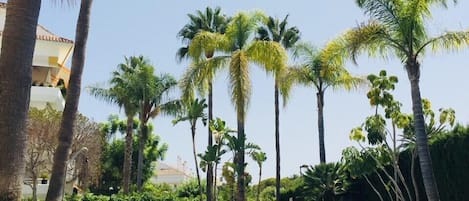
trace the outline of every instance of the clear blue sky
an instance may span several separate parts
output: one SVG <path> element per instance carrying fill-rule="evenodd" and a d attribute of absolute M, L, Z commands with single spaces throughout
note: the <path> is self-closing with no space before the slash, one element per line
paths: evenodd
<path fill-rule="evenodd" d="M 268 15 L 281 18 L 290 13 L 289 24 L 299 28 L 302 34 L 302 40 L 311 42 L 317 46 L 321 46 L 344 31 L 366 20 L 363 14 L 355 5 L 353 0 L 305 1 L 307 0 L 273 1 L 258 0 L 178 1 L 147 0 L 134 3 L 125 0 L 103 1 L 95 0 L 93 6 L 85 69 L 83 76 L 83 86 L 106 82 L 117 64 L 124 61 L 124 56 L 143 55 L 149 58 L 156 68 L 156 72 L 172 73 L 178 79 L 186 68 L 187 63 L 176 63 L 175 53 L 182 44 L 175 34 L 189 21 L 186 14 L 209 7 L 220 6 L 226 14 L 231 15 L 239 11 L 262 10 Z M 303 164 L 319 164 L 317 126 L 317 117 L 315 93 L 311 88 L 297 87 L 292 93 L 291 99 L 287 107 L 281 110 L 281 138 L 282 176 L 289 176 L 299 173 L 299 166 Z M 469 84 L 469 50 L 456 53 L 447 53 L 429 54 L 422 60 L 422 74 L 421 83 L 422 97 L 428 98 L 432 101 L 434 110 L 443 107 L 451 107 L 456 110 L 457 120 L 466 125 L 469 121 L 469 94 L 465 89 Z M 363 122 L 364 118 L 372 113 L 365 94 L 366 88 L 355 92 L 327 91 L 325 99 L 325 131 L 326 155 L 328 161 L 338 161 L 343 148 L 353 145 L 348 138 L 349 131 Z M 249 141 L 259 144 L 267 154 L 268 159 L 264 166 L 264 178 L 275 176 L 274 122 L 273 101 L 273 80 L 255 66 L 252 67 L 253 93 L 247 118 L 246 131 Z M 177 156 L 181 156 L 193 170 L 193 164 L 189 126 L 186 122 L 176 126 L 171 125 L 172 118 L 159 117 L 153 120 L 156 132 L 170 146 L 165 160 L 170 164 L 175 165 Z M 386 61 L 361 57 L 358 66 L 348 64 L 348 69 L 356 75 L 364 75 L 386 69 L 390 74 L 397 75 L 400 80 L 394 96 L 403 103 L 405 112 L 410 112 L 410 87 L 404 70 L 398 59 L 392 58 Z M 73 6 L 59 5 L 47 0 L 43 2 L 39 23 L 59 35 L 73 40 L 79 1 Z M 469 28 L 469 2 L 461 1 L 455 8 L 452 4 L 448 10 L 438 8 L 434 9 L 434 19 L 428 23 L 431 33 L 441 33 L 447 30 L 464 30 Z M 221 72 L 215 82 L 214 97 L 214 115 L 225 119 L 230 127 L 235 128 L 235 113 L 229 98 L 226 72 Z M 105 121 L 110 114 L 119 112 L 118 108 L 99 101 L 82 91 L 79 109 L 82 113 L 98 122 Z M 206 146 L 206 128 L 198 127 L 197 149 L 201 152 Z M 250 162 L 247 170 L 256 176 L 258 170 L 255 164 Z"/>

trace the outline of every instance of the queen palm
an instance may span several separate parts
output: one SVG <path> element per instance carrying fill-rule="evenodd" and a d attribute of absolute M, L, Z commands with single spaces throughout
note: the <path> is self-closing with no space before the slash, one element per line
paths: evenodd
<path fill-rule="evenodd" d="M 182 114 L 178 115 L 173 121 L 173 125 L 183 121 L 189 121 L 191 130 L 192 143 L 193 153 L 197 178 L 200 193 L 200 197 L 202 200 L 202 195 L 203 197 L 201 182 L 199 168 L 199 164 L 197 159 L 197 155 L 195 141 L 196 129 L 197 121 L 200 119 L 203 123 L 205 126 L 207 121 L 207 116 L 205 112 L 203 111 L 207 108 L 207 104 L 205 103 L 205 99 L 199 100 L 200 99 L 195 99 L 184 105 Z"/>
<path fill-rule="evenodd" d="M 257 39 L 261 40 L 270 41 L 274 41 L 280 43 L 287 50 L 294 46 L 295 43 L 299 40 L 300 36 L 299 30 L 295 27 L 287 28 L 287 22 L 288 16 L 287 14 L 281 22 L 277 19 L 270 16 L 266 23 L 257 30 Z M 279 78 L 283 76 L 278 74 L 285 73 L 285 69 L 279 69 L 275 72 L 274 85 L 274 97 L 275 119 L 275 136 L 276 158 L 276 200 L 280 201 L 280 181 L 281 177 L 280 172 L 280 148 L 279 113 L 279 84 L 281 84 Z M 281 94 L 284 95 L 284 106 L 287 98 L 288 92 L 285 92 Z"/>
<path fill-rule="evenodd" d="M 422 109 L 422 105 L 419 82 L 420 76 L 420 58 L 429 47 L 434 51 L 439 49 L 456 50 L 461 48 L 469 44 L 469 32 L 447 32 L 442 35 L 430 37 L 425 28 L 425 20 L 431 18 L 430 7 L 436 5 L 447 7 L 447 0 L 414 0 L 410 1 L 398 0 L 357 0 L 357 5 L 372 19 L 345 33 L 344 37 L 346 45 L 345 51 L 349 52 L 354 61 L 357 56 L 366 50 L 371 55 L 387 55 L 392 54 L 396 56 L 401 60 L 410 81 L 413 113 L 414 117 L 414 125 L 417 142 L 417 147 L 423 181 L 428 200 L 431 201 L 439 200 L 439 195 L 434 175 L 428 146 L 428 142 Z"/>
<path fill-rule="evenodd" d="M 26 164 L 25 156 L 27 133 L 25 131 L 28 112 L 31 83 L 32 65 L 33 55 L 36 39 L 36 29 L 38 22 L 39 12 L 41 4 L 40 0 L 32 2 L 28 0 L 10 0 L 6 9 L 6 15 L 4 29 L 2 33 L 2 44 L 0 58 L 0 97 L 2 97 L 2 104 L 0 104 L 0 136 L 3 140 L 0 140 L 0 173 L 0 200 L 10 200 L 17 201 L 21 200 L 21 192 L 24 172 Z"/>
<path fill-rule="evenodd" d="M 133 145 L 133 127 L 134 121 L 133 121 L 138 109 L 138 104 L 133 95 L 133 91 L 127 90 L 131 85 L 130 78 L 141 65 L 145 65 L 145 60 L 143 56 L 133 56 L 125 59 L 125 63 L 118 64 L 118 69 L 112 73 L 112 77 L 110 81 L 111 86 L 108 89 L 95 86 L 88 87 L 90 93 L 96 97 L 110 103 L 115 104 L 124 109 L 124 112 L 127 118 L 126 135 L 125 144 L 126 142 L 123 170 L 123 190 L 124 194 L 129 193 L 132 161 Z"/>
<path fill-rule="evenodd" d="M 63 193 L 65 182 L 66 167 L 74 135 L 74 126 L 79 102 L 81 87 L 81 79 L 85 61 L 86 46 L 90 21 L 91 6 L 93 1 L 91 0 L 81 0 L 78 18 L 76 28 L 76 32 L 74 48 L 72 59 L 70 78 L 66 99 L 65 107 L 63 112 L 60 129 L 58 134 L 59 136 L 59 144 L 56 149 L 54 156 L 54 160 L 50 182 L 46 198 L 47 201 L 52 201 L 61 200 Z"/>
<path fill-rule="evenodd" d="M 139 67 L 133 75 L 129 77 L 131 85 L 127 89 L 134 92 L 134 96 L 137 100 L 138 104 L 138 112 L 140 121 L 141 137 L 139 143 L 138 152 L 137 175 L 137 189 L 141 192 L 143 181 L 144 149 L 147 139 L 148 141 L 148 127 L 147 125 L 150 118 L 154 118 L 161 114 L 174 116 L 180 110 L 180 101 L 172 98 L 170 93 L 176 88 L 177 84 L 176 80 L 170 74 L 164 74 L 157 76 L 154 75 L 154 69 L 146 59 L 144 64 L 139 66 Z"/>
<path fill-rule="evenodd" d="M 359 85 L 363 80 L 357 77 L 353 77 L 345 68 L 343 63 L 343 59 L 339 58 L 336 52 L 329 51 L 330 47 L 326 46 L 323 50 L 319 51 L 314 48 L 310 43 L 301 43 L 296 46 L 294 52 L 294 56 L 300 59 L 301 64 L 299 68 L 290 68 L 286 79 L 304 85 L 313 87 L 316 92 L 317 101 L 318 123 L 319 143 L 320 163 L 326 163 L 324 136 L 325 135 L 324 128 L 324 115 L 323 111 L 324 107 L 324 97 L 325 93 L 328 88 L 343 88 L 349 90 Z M 336 43 L 328 43 L 332 45 Z"/>
<path fill-rule="evenodd" d="M 193 98 L 193 93 L 195 86 L 201 86 L 199 92 L 204 95 L 206 91 L 208 95 L 208 117 L 209 121 L 213 119 L 213 95 L 212 86 L 214 77 L 218 66 L 220 66 L 217 61 L 212 59 L 214 52 L 213 48 L 212 50 L 206 51 L 204 55 L 207 62 L 199 62 L 195 59 L 182 78 L 181 87 L 183 90 L 183 100 L 189 100 Z M 201 44 L 193 44 L 192 40 L 199 32 L 204 31 L 215 33 L 224 33 L 226 29 L 226 25 L 229 20 L 226 16 L 221 13 L 221 9 L 217 7 L 214 9 L 207 7 L 204 12 L 197 10 L 195 14 L 188 14 L 190 22 L 183 27 L 179 32 L 178 35 L 187 45 L 179 49 L 177 53 L 177 57 L 180 61 L 185 58 L 190 58 L 188 53 L 190 46 L 196 46 Z M 213 187 L 213 167 L 209 163 L 207 174 L 207 200 L 213 200 L 213 195 L 212 191 Z M 208 144 L 209 146 L 213 145 L 213 140 L 211 131 L 208 128 Z"/>
<path fill-rule="evenodd" d="M 264 14 L 258 12 L 250 13 L 241 13 L 237 14 L 232 18 L 227 27 L 226 33 L 223 35 L 215 33 L 204 32 L 198 33 L 191 43 L 201 44 L 205 44 L 204 46 L 190 47 L 189 54 L 194 58 L 201 58 L 202 53 L 206 50 L 214 49 L 228 54 L 229 60 L 229 85 L 231 93 L 231 98 L 237 113 L 237 131 L 238 139 L 244 139 L 245 132 L 245 119 L 251 93 L 251 83 L 249 75 L 250 64 L 255 63 L 262 67 L 268 72 L 273 73 L 284 66 L 287 59 L 286 53 L 283 47 L 277 42 L 270 41 L 252 40 L 254 34 L 257 30 L 259 23 L 268 19 Z M 245 180 L 244 175 L 245 163 L 244 142 L 243 140 L 240 151 L 236 155 L 235 159 L 237 166 L 237 187 L 238 192 L 236 198 L 237 201 L 245 201 Z"/>

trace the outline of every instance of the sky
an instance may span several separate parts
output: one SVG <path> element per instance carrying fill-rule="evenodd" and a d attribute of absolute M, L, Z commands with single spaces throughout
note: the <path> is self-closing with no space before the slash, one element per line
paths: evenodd
<path fill-rule="evenodd" d="M 133 3 L 123 0 L 95 1 L 92 8 L 91 21 L 82 86 L 86 87 L 98 83 L 106 83 L 118 64 L 124 62 L 124 56 L 135 56 L 142 55 L 148 58 L 155 67 L 157 73 L 169 73 L 179 80 L 189 62 L 178 63 L 175 58 L 176 50 L 184 45 L 177 36 L 178 31 L 189 21 L 187 14 L 210 7 L 220 6 L 225 14 L 232 15 L 240 11 L 262 10 L 269 16 L 282 18 L 289 13 L 289 25 L 298 27 L 301 32 L 301 39 L 320 47 L 345 31 L 368 19 L 352 0 L 309 1 L 305 0 L 274 1 L 256 0 L 206 0 L 178 1 L 144 0 Z M 296 87 L 292 92 L 288 105 L 280 110 L 281 160 L 281 177 L 299 174 L 301 164 L 314 165 L 319 163 L 319 156 L 315 92 L 312 88 Z M 451 107 L 456 111 L 457 121 L 463 124 L 469 124 L 469 93 L 463 89 L 469 85 L 469 51 L 428 53 L 421 60 L 421 97 L 430 99 L 434 110 Z M 348 137 L 350 130 L 360 125 L 373 112 L 366 97 L 367 88 L 350 92 L 327 90 L 325 98 L 325 136 L 326 158 L 328 162 L 338 161 L 344 148 L 355 145 Z M 273 88 L 273 79 L 256 66 L 252 66 L 251 77 L 253 84 L 252 97 L 247 115 L 246 128 L 247 140 L 259 145 L 268 157 L 263 167 L 263 178 L 275 177 L 274 115 Z M 168 164 L 176 166 L 178 156 L 187 162 L 187 167 L 194 170 L 189 123 L 184 122 L 175 126 L 171 124 L 172 117 L 158 117 L 152 120 L 156 132 L 169 147 L 165 160 Z M 363 56 L 358 59 L 358 66 L 348 62 L 347 69 L 355 75 L 367 75 L 385 69 L 389 75 L 397 75 L 399 80 L 394 93 L 396 99 L 404 103 L 403 112 L 411 113 L 410 87 L 407 76 L 399 60 L 393 57 L 386 60 L 370 58 Z M 42 5 L 39 22 L 57 35 L 74 40 L 75 29 L 79 6 L 79 0 L 75 4 L 59 3 L 55 1 L 42 1 Z M 456 6 L 450 5 L 448 9 L 432 8 L 433 19 L 427 22 L 429 32 L 433 35 L 447 31 L 469 29 L 469 1 L 460 1 Z M 236 114 L 229 97 L 227 71 L 218 74 L 214 84 L 214 116 L 223 118 L 229 127 L 236 129 Z M 98 122 L 106 121 L 108 115 L 119 113 L 119 108 L 96 99 L 82 89 L 79 108 L 80 112 Z M 198 152 L 203 152 L 207 143 L 207 127 L 198 126 L 196 141 Z M 252 160 L 247 159 L 248 165 L 247 170 L 256 178 L 258 168 Z"/>

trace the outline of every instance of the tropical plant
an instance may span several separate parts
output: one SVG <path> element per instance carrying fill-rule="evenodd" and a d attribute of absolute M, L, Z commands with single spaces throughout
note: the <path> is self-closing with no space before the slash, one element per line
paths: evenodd
<path fill-rule="evenodd" d="M 237 131 L 233 130 L 227 126 L 226 127 L 226 122 L 222 120 L 223 119 L 217 117 L 215 120 L 211 120 L 209 124 L 209 128 L 213 134 L 214 140 L 215 138 L 215 144 L 219 146 L 217 146 L 216 155 L 220 156 L 224 154 L 226 151 L 222 149 L 225 144 L 225 136 L 229 134 Z M 213 188 L 214 200 L 216 201 L 218 197 L 217 190 L 217 180 L 215 179 L 213 184 Z M 217 178 L 217 170 L 219 163 L 219 162 L 214 164 L 214 175 L 213 173 L 214 178 Z"/>
<path fill-rule="evenodd" d="M 188 14 L 190 22 L 183 27 L 179 32 L 178 35 L 187 45 L 187 46 L 180 48 L 177 53 L 178 60 L 189 57 L 193 60 L 186 72 L 184 74 L 181 80 L 182 96 L 182 100 L 186 102 L 194 97 L 194 90 L 196 87 L 202 96 L 207 92 L 208 110 L 208 118 L 210 122 L 213 118 L 213 82 L 215 75 L 223 60 L 217 59 L 213 59 L 214 53 L 213 49 L 204 52 L 205 57 L 202 62 L 197 58 L 191 58 L 188 53 L 191 46 L 198 46 L 206 44 L 192 43 L 192 39 L 200 32 L 204 31 L 223 34 L 225 31 L 229 18 L 222 14 L 221 10 L 218 6 L 214 9 L 207 7 L 204 12 L 197 10 L 195 14 Z M 209 165 L 207 173 L 207 201 L 213 201 L 213 186 L 214 181 L 213 176 L 213 167 Z M 208 146 L 212 146 L 213 144 L 212 134 L 210 129 L 208 129 Z"/>
<path fill-rule="evenodd" d="M 177 84 L 176 80 L 169 74 L 164 74 L 157 76 L 154 75 L 154 69 L 145 58 L 142 63 L 129 79 L 131 84 L 127 89 L 136 93 L 134 94 L 139 106 L 138 111 L 140 122 L 141 135 L 138 149 L 139 151 L 137 167 L 137 189 L 141 192 L 143 182 L 144 148 L 148 138 L 148 122 L 150 118 L 154 118 L 161 114 L 166 115 L 175 116 L 180 109 L 180 101 L 171 97 L 171 93 L 174 88 L 176 88 Z"/>
<path fill-rule="evenodd" d="M 262 175 L 262 169 L 263 161 L 264 163 L 267 159 L 266 153 L 265 152 L 261 152 L 253 151 L 250 155 L 252 159 L 256 162 L 259 168 L 259 176 L 257 189 L 256 200 L 259 201 L 260 190 L 260 186 Z"/>
<path fill-rule="evenodd" d="M 318 121 L 319 147 L 320 163 L 326 163 L 326 158 L 324 138 L 325 134 L 324 123 L 324 98 L 326 90 L 330 88 L 336 89 L 341 88 L 348 90 L 354 89 L 364 82 L 362 78 L 352 76 L 346 69 L 344 65 L 343 59 L 339 58 L 342 56 L 335 52 L 328 51 L 334 43 L 328 43 L 324 49 L 318 51 L 310 43 L 300 43 L 295 46 L 294 53 L 294 57 L 300 60 L 300 67 L 290 67 L 286 76 L 287 86 L 296 83 L 312 87 L 316 90 Z"/>
<path fill-rule="evenodd" d="M 300 33 L 297 27 L 292 27 L 288 28 L 287 23 L 288 15 L 286 15 L 284 19 L 281 21 L 278 19 L 270 17 L 264 25 L 259 27 L 257 31 L 257 39 L 267 41 L 274 41 L 280 43 L 287 50 L 293 47 L 300 38 Z M 280 177 L 281 179 L 280 170 L 280 149 L 279 106 L 279 86 L 282 83 L 280 79 L 286 71 L 285 72 L 285 68 L 278 68 L 274 74 L 274 97 L 275 119 L 275 136 L 276 158 L 276 200 L 280 201 Z M 286 105 L 286 101 L 288 97 L 289 92 L 282 90 L 281 92 L 283 96 L 284 100 L 284 105 Z M 284 86 L 282 89 L 286 89 Z"/>
<path fill-rule="evenodd" d="M 27 0 L 13 0 L 8 2 L 4 27 L 2 34 L 2 50 L 0 54 L 0 79 L 2 83 L 0 86 L 0 96 L 3 102 L 0 106 L 0 135 L 2 139 L 0 142 L 0 161 L 7 161 L 0 164 L 0 200 L 8 200 L 17 201 L 21 200 L 23 176 L 25 169 L 25 156 L 27 135 L 25 131 L 29 105 L 30 95 L 33 53 L 35 45 L 38 20 L 41 1 L 31 2 Z"/>
<path fill-rule="evenodd" d="M 251 92 L 251 83 L 249 75 L 250 62 L 258 64 L 268 72 L 273 72 L 285 65 L 287 57 L 284 49 L 278 42 L 256 40 L 252 42 L 253 34 L 257 29 L 258 24 L 268 18 L 262 13 L 258 12 L 246 13 L 240 12 L 233 17 L 228 24 L 225 35 L 207 32 L 202 32 L 196 35 L 192 41 L 193 44 L 205 44 L 202 46 L 191 46 L 189 50 L 189 55 L 194 58 L 202 58 L 202 54 L 208 50 L 215 50 L 229 54 L 222 56 L 216 58 L 229 58 L 229 79 L 231 94 L 231 98 L 237 113 L 237 131 L 239 139 L 243 138 L 245 129 L 245 116 L 249 103 Z M 237 179 L 238 192 L 236 200 L 241 201 L 245 201 L 245 184 L 244 171 L 245 161 L 244 142 L 242 142 L 240 151 L 235 158 L 238 166 Z"/>
<path fill-rule="evenodd" d="M 59 143 L 55 152 L 51 178 L 46 198 L 46 201 L 54 201 L 61 200 L 63 195 L 63 191 L 65 183 L 63 178 L 65 177 L 66 167 L 73 139 L 74 132 L 73 128 L 76 118 L 81 88 L 81 79 L 85 61 L 86 46 L 90 21 L 90 17 L 92 0 L 81 0 L 80 8 L 76 28 L 76 32 L 74 48 L 72 58 L 71 71 L 69 84 L 67 91 L 66 101 L 61 123 L 61 127 L 59 131 Z"/>
<path fill-rule="evenodd" d="M 304 189 L 305 198 L 309 200 L 320 201 L 334 201 L 341 197 L 340 196 L 346 192 L 349 186 L 349 182 L 347 176 L 341 167 L 341 163 L 323 163 L 318 165 L 309 167 L 306 171 L 303 177 L 304 177 L 305 186 Z"/>
<path fill-rule="evenodd" d="M 420 59 L 429 47 L 434 51 L 442 49 L 447 50 L 458 50 L 469 44 L 469 31 L 451 32 L 447 32 L 442 35 L 434 37 L 429 36 L 425 26 L 425 21 L 432 17 L 430 10 L 431 6 L 438 6 L 447 7 L 447 0 L 434 1 L 418 0 L 411 1 L 395 0 L 357 0 L 357 5 L 371 18 L 368 22 L 363 23 L 347 32 L 344 35 L 345 48 L 338 48 L 347 53 L 356 61 L 356 57 L 363 52 L 367 51 L 371 56 L 378 55 L 386 56 L 393 54 L 399 58 L 404 66 L 410 81 L 414 120 L 414 125 L 416 134 L 419 159 L 426 193 L 429 201 L 434 201 L 439 200 L 439 194 L 432 168 L 427 136 L 425 129 L 425 124 L 423 115 L 419 84 L 420 76 Z"/>
<path fill-rule="evenodd" d="M 202 198 L 202 189 L 199 169 L 196 148 L 195 143 L 196 127 L 196 123 L 200 118 L 203 123 L 205 127 L 207 120 L 207 116 L 205 112 L 204 111 L 206 107 L 207 109 L 207 104 L 205 103 L 205 99 L 203 99 L 199 101 L 199 99 L 195 99 L 190 102 L 189 103 L 184 105 L 182 114 L 180 114 L 174 119 L 172 123 L 175 125 L 176 124 L 183 121 L 189 121 L 190 125 L 192 141 L 193 154 L 194 158 L 196 172 L 200 193 L 200 198 Z"/>
<path fill-rule="evenodd" d="M 110 103 L 115 104 L 124 109 L 124 112 L 127 118 L 126 135 L 126 151 L 124 156 L 123 179 L 123 190 L 124 194 L 128 194 L 130 189 L 130 172 L 132 164 L 132 157 L 133 147 L 132 143 L 134 118 L 137 113 L 138 107 L 138 103 L 134 96 L 133 91 L 127 89 L 132 85 L 131 81 L 132 81 L 131 77 L 139 67 L 145 65 L 145 60 L 142 55 L 138 57 L 132 56 L 130 57 L 125 57 L 125 62 L 118 65 L 118 69 L 112 72 L 112 77 L 110 81 L 110 88 L 103 88 L 96 85 L 88 87 L 89 93 L 100 99 Z"/>

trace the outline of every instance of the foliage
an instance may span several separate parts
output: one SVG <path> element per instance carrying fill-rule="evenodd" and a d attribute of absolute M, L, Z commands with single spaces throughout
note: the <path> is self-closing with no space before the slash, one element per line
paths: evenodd
<path fill-rule="evenodd" d="M 306 171 L 304 177 L 305 186 L 304 189 L 304 195 L 306 199 L 311 200 L 325 200 L 323 201 L 335 200 L 345 193 L 349 186 L 349 182 L 347 176 L 340 163 L 328 163 L 326 164 L 321 164 L 314 166 L 310 166 Z"/>
<path fill-rule="evenodd" d="M 178 197 L 183 198 L 194 198 L 194 199 L 195 200 L 200 200 L 200 195 L 199 191 L 204 192 L 202 193 L 206 192 L 206 188 L 205 181 L 202 181 L 202 186 L 201 184 L 202 189 L 199 189 L 198 181 L 194 179 L 187 181 L 177 187 L 175 195 L 176 194 Z M 197 199 L 195 199 L 195 198 L 199 198 Z"/>
<path fill-rule="evenodd" d="M 104 146 L 103 154 L 101 160 L 102 167 L 101 172 L 101 177 L 98 184 L 91 188 L 91 192 L 98 193 L 107 193 L 110 186 L 117 190 L 122 184 L 122 171 L 124 160 L 123 156 L 124 154 L 125 144 L 124 140 L 117 139 L 110 142 Z M 153 162 L 159 160 L 163 159 L 168 147 L 164 142 L 162 145 L 159 135 L 150 134 L 145 150 L 145 159 L 150 162 L 145 163 L 143 170 L 144 174 L 144 181 L 148 180 L 153 175 L 155 166 Z M 134 148 L 132 155 L 133 164 L 137 163 L 138 150 Z M 132 183 L 136 183 L 136 167 L 135 164 L 132 168 Z M 137 146 L 139 141 L 138 137 L 134 137 L 133 145 Z"/>

